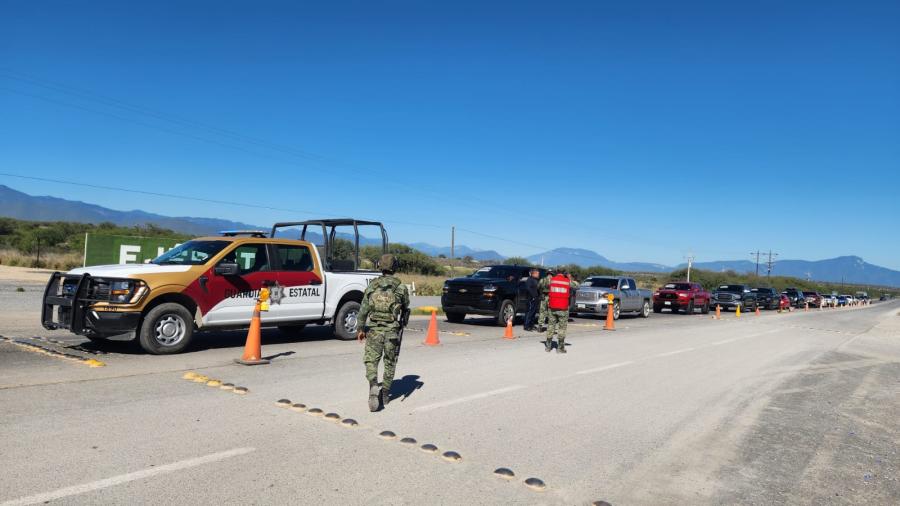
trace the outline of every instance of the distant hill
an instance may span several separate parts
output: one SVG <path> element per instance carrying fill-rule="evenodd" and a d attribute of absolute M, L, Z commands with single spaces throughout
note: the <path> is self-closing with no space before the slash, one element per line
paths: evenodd
<path fill-rule="evenodd" d="M 636 262 L 615 262 L 591 250 L 575 248 L 557 248 L 552 250 L 527 257 L 530 262 L 550 266 L 572 264 L 584 267 L 600 266 L 623 271 L 638 272 L 668 272 L 674 270 L 672 267 L 659 264 Z"/>
<path fill-rule="evenodd" d="M 470 256 L 474 259 L 480 261 L 501 260 L 507 257 L 493 250 L 477 250 L 464 245 L 456 245 L 454 253 L 456 258 L 462 258 L 466 256 Z M 421 242 L 409 243 L 408 245 L 431 256 L 435 256 L 443 255 L 447 257 L 451 257 L 451 248 L 448 246 L 441 247 Z"/>
<path fill-rule="evenodd" d="M 87 203 L 46 196 L 32 196 L 12 189 L 0 184 L 0 216 L 32 221 L 67 221 L 83 223 L 96 223 L 109 222 L 122 226 L 132 226 L 152 224 L 189 235 L 204 235 L 215 234 L 223 230 L 246 229 L 264 229 L 268 228 L 244 223 L 212 218 L 182 217 L 169 217 L 138 210 L 124 211 L 115 210 Z"/>
<path fill-rule="evenodd" d="M 772 274 L 780 276 L 788 276 L 819 281 L 841 282 L 890 286 L 900 286 L 900 272 L 868 263 L 858 256 L 842 256 L 837 258 L 814 261 L 800 260 L 781 260 L 774 262 Z M 733 261 L 702 262 L 694 264 L 697 268 L 716 271 L 731 270 L 741 273 L 755 272 L 756 266 L 753 261 Z M 760 264 L 760 275 L 766 274 L 766 266 Z"/>

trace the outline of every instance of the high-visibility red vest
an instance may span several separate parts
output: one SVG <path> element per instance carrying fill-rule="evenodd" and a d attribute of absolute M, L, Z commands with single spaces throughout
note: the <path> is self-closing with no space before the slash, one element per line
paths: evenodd
<path fill-rule="evenodd" d="M 570 280 L 565 276 L 561 274 L 558 274 L 550 279 L 549 306 L 551 310 L 568 310 L 570 306 L 569 304 L 570 294 Z"/>

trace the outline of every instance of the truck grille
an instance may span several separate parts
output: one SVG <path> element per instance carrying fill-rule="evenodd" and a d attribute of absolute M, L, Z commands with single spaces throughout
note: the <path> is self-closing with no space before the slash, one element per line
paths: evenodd
<path fill-rule="evenodd" d="M 599 299 L 599 292 L 593 291 L 578 291 L 576 294 L 576 301 L 595 301 Z"/>
<path fill-rule="evenodd" d="M 675 293 L 669 292 L 671 293 L 661 293 L 658 298 L 662 300 L 673 300 L 677 299 L 677 294 Z"/>
<path fill-rule="evenodd" d="M 716 299 L 722 301 L 733 301 L 734 299 L 734 294 L 728 293 L 717 293 L 715 296 Z"/>

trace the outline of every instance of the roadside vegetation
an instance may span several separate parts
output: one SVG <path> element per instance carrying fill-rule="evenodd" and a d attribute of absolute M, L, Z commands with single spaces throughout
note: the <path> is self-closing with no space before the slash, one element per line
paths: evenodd
<path fill-rule="evenodd" d="M 99 234 L 150 237 L 168 237 L 185 240 L 189 236 L 151 225 L 132 227 L 122 227 L 111 223 L 91 224 L 68 222 L 48 222 L 26 221 L 0 217 L 0 264 L 9 266 L 36 267 L 65 270 L 82 265 L 85 233 L 89 232 Z"/>

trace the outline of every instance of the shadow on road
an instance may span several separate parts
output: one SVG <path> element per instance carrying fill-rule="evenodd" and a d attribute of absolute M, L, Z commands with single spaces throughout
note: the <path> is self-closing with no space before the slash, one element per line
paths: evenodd
<path fill-rule="evenodd" d="M 417 390 L 423 387 L 425 383 L 419 380 L 420 376 L 416 375 L 406 375 L 403 377 L 392 382 L 390 395 L 392 400 L 394 400 L 402 397 L 401 401 L 402 401 L 408 398 Z"/>

